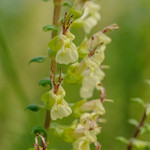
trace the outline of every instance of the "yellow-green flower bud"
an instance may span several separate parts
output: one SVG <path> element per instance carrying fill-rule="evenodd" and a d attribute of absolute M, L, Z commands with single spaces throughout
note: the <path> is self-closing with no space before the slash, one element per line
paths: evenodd
<path fill-rule="evenodd" d="M 45 93 L 41 98 L 46 104 L 48 110 L 49 109 L 51 112 L 51 116 L 52 120 L 61 119 L 64 117 L 65 117 L 69 116 L 72 112 L 71 108 L 68 105 L 64 99 L 65 93 L 65 91 L 61 85 L 60 86 L 58 89 L 57 93 L 54 93 L 54 89 L 53 89 L 49 92 Z"/>
<path fill-rule="evenodd" d="M 75 45 L 72 41 L 72 39 L 73 41 L 75 37 L 74 36 L 71 32 L 67 31 L 66 34 L 66 35 L 61 34 L 60 37 L 60 38 L 63 42 L 61 49 L 57 52 L 56 57 L 56 61 L 61 64 L 66 64 L 66 65 L 70 63 L 76 62 L 78 59 L 78 54 L 77 49 Z"/>

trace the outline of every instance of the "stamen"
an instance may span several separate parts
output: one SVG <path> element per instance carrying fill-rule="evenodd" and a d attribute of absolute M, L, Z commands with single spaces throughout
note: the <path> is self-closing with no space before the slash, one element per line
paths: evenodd
<path fill-rule="evenodd" d="M 87 56 L 92 57 L 95 53 L 96 51 L 99 46 L 103 45 L 104 42 L 101 42 L 101 43 L 97 45 L 94 49 L 95 50 L 90 50 L 89 55 Z M 91 43 L 91 47 L 92 49 L 92 45 Z"/>
<path fill-rule="evenodd" d="M 89 120 L 90 127 L 89 130 L 93 130 L 95 126 L 95 124 L 93 120 Z"/>
<path fill-rule="evenodd" d="M 65 12 L 64 19 L 64 21 L 62 23 L 63 27 L 62 34 L 65 35 L 66 35 L 66 33 L 68 30 L 73 21 L 70 20 L 73 18 L 73 15 L 70 16 L 67 23 L 66 24 L 67 12 Z"/>
<path fill-rule="evenodd" d="M 60 73 L 59 77 L 58 84 L 56 84 L 55 79 L 55 74 L 53 69 L 51 69 L 53 74 L 52 77 L 52 82 L 54 90 L 54 94 L 56 94 L 57 93 L 63 79 L 61 75 L 62 75 L 62 68 L 60 68 Z"/>
<path fill-rule="evenodd" d="M 46 150 L 48 143 L 48 141 L 46 144 L 44 137 L 40 135 L 39 134 L 38 132 L 37 135 L 35 138 L 35 144 L 32 145 L 37 149 L 35 150 L 40 150 L 40 148 L 38 142 L 38 138 L 39 136 L 42 142 L 43 148 L 43 150 Z"/>

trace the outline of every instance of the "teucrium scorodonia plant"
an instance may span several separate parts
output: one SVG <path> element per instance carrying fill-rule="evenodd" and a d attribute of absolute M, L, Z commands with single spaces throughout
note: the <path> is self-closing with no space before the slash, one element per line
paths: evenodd
<path fill-rule="evenodd" d="M 48 45 L 48 52 L 51 63 L 50 75 L 49 79 L 45 78 L 40 81 L 38 85 L 45 86 L 50 85 L 50 90 L 43 94 L 41 98 L 45 105 L 46 112 L 45 129 L 38 127 L 33 132 L 37 134 L 35 138 L 34 150 L 47 150 L 47 143 L 44 141 L 47 139 L 48 129 L 52 127 L 55 132 L 55 135 L 61 137 L 64 141 L 73 143 L 73 150 L 90 150 L 90 145 L 91 143 L 95 144 L 96 150 L 100 150 L 101 148 L 100 142 L 97 140 L 97 136 L 101 131 L 101 123 L 102 121 L 101 116 L 106 112 L 102 102 L 108 101 L 112 101 L 105 98 L 105 90 L 103 86 L 102 81 L 105 75 L 103 70 L 105 66 L 102 64 L 105 58 L 105 52 L 107 45 L 112 41 L 105 33 L 112 30 L 116 30 L 119 28 L 115 23 L 109 26 L 96 33 L 90 38 L 88 40 L 87 36 L 97 24 L 101 17 L 99 13 L 100 8 L 99 1 L 87 0 L 75 0 L 73 4 L 68 3 L 63 0 L 54 0 L 54 8 L 53 25 L 47 25 L 42 29 L 45 31 L 52 31 L 52 37 Z M 77 100 L 77 102 L 73 104 L 68 104 L 67 99 L 65 99 L 65 95 L 68 94 L 63 87 L 63 82 L 69 85 L 72 84 L 81 84 L 80 93 L 81 100 Z M 81 41 L 81 43 L 78 47 L 74 42 L 74 39 L 81 35 L 76 36 L 69 30 L 75 28 L 79 27 L 84 29 L 86 38 Z M 55 123 L 55 120 L 70 116 L 72 113 L 75 119 L 71 125 L 65 126 Z M 31 105 L 26 108 L 34 111 L 38 111 L 39 109 L 45 107 L 38 105 Z M 47 57 L 36 57 L 29 62 L 37 62 L 42 63 Z M 60 14 L 60 10 L 62 6 L 68 6 L 69 10 L 60 16 L 63 18 L 59 18 Z M 57 69 L 57 64 L 62 65 L 67 65 L 68 70 L 64 73 L 61 67 Z M 92 97 L 95 89 L 100 93 L 100 97 L 93 99 Z M 41 139 L 42 144 L 39 144 L 38 137 Z M 50 120 L 54 120 L 52 124 Z M 61 70 L 58 73 L 57 70 Z M 62 71 L 64 74 L 62 77 Z"/>

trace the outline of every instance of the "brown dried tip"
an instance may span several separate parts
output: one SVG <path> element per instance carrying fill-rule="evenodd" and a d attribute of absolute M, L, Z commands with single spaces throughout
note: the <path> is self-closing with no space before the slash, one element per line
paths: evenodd
<path fill-rule="evenodd" d="M 101 146 L 99 142 L 97 140 L 95 143 L 95 150 L 100 150 L 101 148 Z"/>
<path fill-rule="evenodd" d="M 105 89 L 102 85 L 101 83 L 97 84 L 100 86 L 100 91 L 101 89 L 100 93 L 101 99 L 100 99 L 102 103 L 104 102 L 106 95 Z"/>
<path fill-rule="evenodd" d="M 106 33 L 104 32 L 115 30 L 119 30 L 119 28 L 117 24 L 113 24 L 107 27 L 102 30 L 102 33 Z"/>
<path fill-rule="evenodd" d="M 60 68 L 60 73 L 59 77 L 58 84 L 56 84 L 55 79 L 55 71 L 54 73 L 53 69 L 51 69 L 52 73 L 52 83 L 54 91 L 54 94 L 57 94 L 59 88 L 63 79 L 61 75 L 62 75 L 62 68 Z"/>
<path fill-rule="evenodd" d="M 73 21 L 70 20 L 73 18 L 73 14 L 72 16 L 71 14 L 69 18 L 67 23 L 67 20 L 66 22 L 67 12 L 65 12 L 64 19 L 64 21 L 62 23 L 63 27 L 62 34 L 65 35 L 66 35 L 66 33 L 68 30 Z"/>

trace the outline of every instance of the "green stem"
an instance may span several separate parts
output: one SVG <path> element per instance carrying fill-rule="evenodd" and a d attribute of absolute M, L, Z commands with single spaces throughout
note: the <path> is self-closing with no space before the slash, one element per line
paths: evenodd
<path fill-rule="evenodd" d="M 61 4 L 62 0 L 54 0 L 54 11 L 53 20 L 53 24 L 56 26 L 58 26 L 58 24 L 61 8 Z M 49 129 L 51 120 L 50 115 L 50 111 L 48 110 L 46 110 L 46 114 L 45 119 L 44 128 L 48 130 Z M 51 63 L 50 70 L 52 69 L 56 72 L 57 63 L 56 62 L 55 57 L 54 57 L 52 58 L 51 59 Z M 52 38 L 54 38 L 57 34 L 54 30 L 52 33 Z M 50 79 L 51 77 L 51 71 L 50 72 Z"/>

